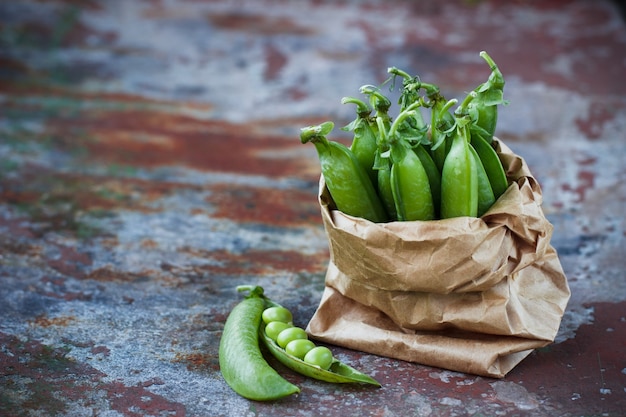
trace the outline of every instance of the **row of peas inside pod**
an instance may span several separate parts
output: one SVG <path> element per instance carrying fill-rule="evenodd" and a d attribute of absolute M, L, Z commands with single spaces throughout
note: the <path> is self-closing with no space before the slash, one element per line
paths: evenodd
<path fill-rule="evenodd" d="M 488 64 L 491 71 L 487 80 L 476 87 L 459 103 L 457 99 L 446 100 L 437 85 L 423 82 L 417 77 L 395 67 L 388 69 L 393 86 L 397 77 L 401 77 L 399 112 L 394 119 L 390 115 L 391 101 L 374 85 L 364 85 L 359 89 L 369 103 L 354 97 L 343 97 L 342 103 L 356 105 L 357 118 L 342 129 L 354 133 L 352 144 L 348 147 L 327 137 L 334 127 L 332 122 L 301 128 L 301 143 L 313 143 L 317 151 L 324 180 L 337 209 L 349 215 L 377 222 L 443 219 L 464 216 L 481 217 L 506 190 L 509 184 L 501 162 L 492 144 L 498 117 L 498 106 L 508 103 L 503 99 L 504 78 L 497 65 L 487 53 L 483 51 L 479 54 Z M 423 111 L 429 111 L 429 118 L 424 117 Z"/>
<path fill-rule="evenodd" d="M 291 312 L 283 306 L 273 306 L 264 310 L 262 314 L 262 318 L 265 325 L 265 334 L 274 341 L 288 354 L 302 360 L 308 364 L 320 367 L 321 369 L 328 370 L 333 362 L 333 355 L 330 349 L 324 346 L 316 346 L 314 342 L 308 339 L 307 333 L 301 327 L 295 327 L 292 323 L 293 318 Z"/>

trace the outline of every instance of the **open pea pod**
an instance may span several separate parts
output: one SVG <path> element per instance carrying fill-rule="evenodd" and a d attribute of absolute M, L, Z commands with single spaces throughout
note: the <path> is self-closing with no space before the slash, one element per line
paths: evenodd
<path fill-rule="evenodd" d="M 306 376 L 323 381 L 334 383 L 362 383 L 369 384 L 381 387 L 380 383 L 371 377 L 347 365 L 334 358 L 329 370 L 325 370 L 317 366 L 309 364 L 298 358 L 289 354 L 265 333 L 265 325 L 262 321 L 259 330 L 261 342 L 265 345 L 272 355 L 280 362 L 294 371 Z M 280 305 L 266 299 L 266 305 L 271 306 L 280 306 Z"/>

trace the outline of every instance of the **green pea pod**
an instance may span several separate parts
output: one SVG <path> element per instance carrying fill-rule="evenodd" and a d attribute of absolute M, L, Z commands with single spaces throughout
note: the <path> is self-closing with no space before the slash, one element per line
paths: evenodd
<path fill-rule="evenodd" d="M 472 137 L 476 135 L 481 137 L 483 139 L 488 143 L 491 144 L 493 140 L 493 135 L 490 136 L 489 132 L 488 132 L 484 129 L 474 122 L 470 124 L 470 134 Z M 469 110 L 467 114 L 471 117 L 473 117 L 473 116 Z"/>
<path fill-rule="evenodd" d="M 380 141 L 389 147 L 391 162 L 391 173 L 390 177 L 391 189 L 396 210 L 397 220 L 401 221 L 424 220 L 431 220 L 435 218 L 433 199 L 427 174 L 417 154 L 411 149 L 409 141 L 400 134 L 400 130 L 407 120 L 416 118 L 417 109 L 422 105 L 419 101 L 411 105 L 401 112 L 386 132 L 382 123 L 378 119 Z"/>
<path fill-rule="evenodd" d="M 431 128 L 431 137 L 433 141 L 439 141 L 441 145 L 436 148 L 431 147 L 430 149 L 431 155 L 437 166 L 440 171 L 443 167 L 443 165 L 447 153 L 446 138 L 442 132 L 436 128 Z"/>
<path fill-rule="evenodd" d="M 388 220 L 393 221 L 397 221 L 397 214 L 391 188 L 390 175 L 391 177 L 391 163 L 389 157 L 389 151 L 386 136 L 387 129 L 391 124 L 389 119 L 384 116 L 376 116 L 376 123 L 372 125 L 376 131 L 378 142 L 378 148 L 376 152 L 374 168 L 377 172 L 377 192 L 386 210 L 388 216 Z"/>
<path fill-rule="evenodd" d="M 427 174 L 432 197 L 435 214 L 436 219 L 439 215 L 440 206 L 441 200 L 441 174 L 429 152 L 425 149 L 423 145 L 419 144 L 413 148 L 413 150 L 419 158 L 421 163 Z"/>
<path fill-rule="evenodd" d="M 471 146 L 474 148 L 480 159 L 488 177 L 494 194 L 495 199 L 497 199 L 505 192 L 508 187 L 508 181 L 504 169 L 495 149 L 480 135 L 472 134 L 471 137 Z"/>
<path fill-rule="evenodd" d="M 376 135 L 370 125 L 366 120 L 362 120 L 355 129 L 354 134 L 354 139 L 350 148 L 366 171 L 372 182 L 376 183 L 377 173 L 373 167 L 377 146 L 376 139 Z"/>
<path fill-rule="evenodd" d="M 469 136 L 467 120 L 460 121 L 458 118 L 457 123 L 462 122 L 457 128 L 453 137 L 451 147 L 445 160 L 442 172 L 442 177 L 441 188 L 442 192 L 441 201 L 441 217 L 442 219 L 464 216 L 476 217 L 478 210 L 478 182 L 476 169 L 469 146 Z"/>
<path fill-rule="evenodd" d="M 475 168 L 477 175 L 478 200 L 477 213 L 477 217 L 481 217 L 495 202 L 494 194 L 486 172 L 480 159 L 479 156 L 472 146 L 470 144 L 469 149 L 472 154 L 472 159 L 474 162 Z"/>
<path fill-rule="evenodd" d="M 400 143 L 394 143 L 391 150 L 392 162 L 390 182 L 395 203 L 398 220 L 402 221 L 425 220 L 431 220 L 435 218 L 435 212 L 432 193 L 430 187 L 428 175 L 416 153 L 410 150 L 407 145 Z"/>
<path fill-rule="evenodd" d="M 333 129 L 334 123 L 326 122 L 318 126 L 313 126 L 302 129 L 301 136 L 302 143 L 312 142 L 315 146 L 320 160 L 322 174 L 326 182 L 327 187 L 336 205 L 337 209 L 348 215 L 359 217 L 375 222 L 383 222 L 387 220 L 387 214 L 370 178 L 353 153 L 343 144 L 329 140 L 325 137 Z"/>
<path fill-rule="evenodd" d="M 380 388 L 381 384 L 373 378 L 334 358 L 328 370 L 325 370 L 317 366 L 309 364 L 298 358 L 289 354 L 283 349 L 273 340 L 265 334 L 265 326 L 262 322 L 259 331 L 260 339 L 263 344 L 276 359 L 284 365 L 296 372 L 308 377 L 323 381 L 334 383 L 362 383 L 374 385 Z M 279 305 L 270 301 L 266 301 L 271 305 Z"/>
<path fill-rule="evenodd" d="M 391 186 L 391 164 L 388 158 L 379 157 L 380 161 L 376 164 L 377 170 L 377 186 L 379 196 L 385 207 L 390 221 L 394 221 L 397 220 L 397 214 Z"/>
<path fill-rule="evenodd" d="M 368 120 L 371 110 L 363 101 L 350 97 L 345 97 L 341 100 L 343 104 L 351 103 L 357 105 L 357 118 L 348 125 L 341 129 L 354 132 L 353 139 L 350 149 L 354 154 L 369 175 L 372 182 L 376 184 L 377 178 L 377 171 L 373 168 L 377 149 L 377 137 Z"/>
<path fill-rule="evenodd" d="M 487 81 L 478 86 L 474 91 L 476 97 L 468 104 L 467 109 L 477 127 L 481 129 L 485 140 L 490 144 L 494 136 L 498 118 L 498 105 L 504 105 L 508 103 L 503 97 L 503 90 L 505 83 L 504 78 L 496 63 L 493 60 L 485 51 L 481 51 L 480 55 L 487 63 L 490 67 L 491 71 L 490 75 Z"/>
<path fill-rule="evenodd" d="M 236 288 L 240 291 L 250 290 L 250 295 L 233 308 L 226 321 L 219 345 L 219 361 L 221 373 L 229 386 L 240 395 L 251 400 L 266 401 L 279 399 L 300 392 L 299 388 L 281 377 L 266 361 L 263 357 L 259 347 L 258 330 L 262 321 L 261 317 L 265 306 L 262 287 L 243 286 Z"/>
<path fill-rule="evenodd" d="M 431 120 L 431 142 L 430 153 L 439 171 L 443 170 L 443 165 L 447 154 L 450 148 L 451 142 L 450 136 L 454 126 L 454 116 L 448 111 L 451 106 L 455 104 L 458 100 L 454 99 L 447 102 L 442 96 L 438 95 L 432 99 Z"/>
<path fill-rule="evenodd" d="M 495 105 L 486 105 L 480 102 L 476 101 L 469 104 L 470 110 L 469 108 L 470 114 L 473 110 L 476 121 L 476 126 L 481 129 L 485 139 L 488 143 L 492 142 L 498 118 L 498 107 Z"/>

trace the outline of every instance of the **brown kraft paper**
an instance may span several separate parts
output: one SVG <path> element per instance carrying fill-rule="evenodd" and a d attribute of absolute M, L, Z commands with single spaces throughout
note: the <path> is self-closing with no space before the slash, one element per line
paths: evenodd
<path fill-rule="evenodd" d="M 550 243 L 553 228 L 542 211 L 541 189 L 524 161 L 495 137 L 494 142 L 510 183 L 509 188 L 481 218 L 463 217 L 443 220 L 375 223 L 337 211 L 321 177 L 319 200 L 325 229 L 329 243 L 330 257 L 322 300 L 306 329 L 313 338 L 360 351 L 452 370 L 499 378 L 503 377 L 536 348 L 547 345 L 554 340 L 570 295 L 568 284 L 556 252 Z"/>

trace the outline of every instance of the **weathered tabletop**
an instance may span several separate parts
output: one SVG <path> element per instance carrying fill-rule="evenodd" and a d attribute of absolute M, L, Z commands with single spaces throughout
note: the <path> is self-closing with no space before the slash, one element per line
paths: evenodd
<path fill-rule="evenodd" d="M 624 217 L 626 194 L 626 26 L 618 5 L 609 1 L 338 1 L 49 1 L 0 2 L 0 415 L 137 416 L 346 416 L 438 415 L 623 416 L 626 412 L 626 228 Z M 460 97 L 488 76 L 478 52 L 486 49 L 504 72 L 509 106 L 502 108 L 497 135 L 525 159 L 544 190 L 544 211 L 554 226 L 553 241 L 573 292 L 556 343 L 534 352 L 501 381 L 448 371 L 333 347 L 340 359 L 378 378 L 382 389 L 332 385 L 303 378 L 280 368 L 285 377 L 303 387 L 299 395 L 274 403 L 255 403 L 239 397 L 223 382 L 218 365 L 218 344 L 227 314 L 241 298 L 234 290 L 237 284 L 258 284 L 295 314 L 297 324 L 305 326 L 320 301 L 329 254 L 316 197 L 320 169 L 313 147 L 299 144 L 299 127 L 327 120 L 348 123 L 355 110 L 339 103 L 342 96 L 358 94 L 359 85 L 384 82 L 388 66 L 398 66 L 440 85 L 447 96 Z"/>

